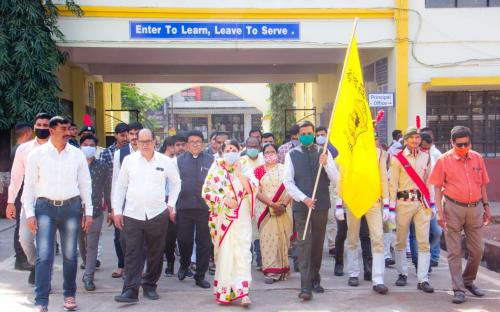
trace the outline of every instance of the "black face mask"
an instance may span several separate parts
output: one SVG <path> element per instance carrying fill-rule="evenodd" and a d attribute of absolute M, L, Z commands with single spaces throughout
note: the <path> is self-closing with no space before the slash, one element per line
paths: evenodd
<path fill-rule="evenodd" d="M 36 137 L 40 139 L 44 139 L 48 138 L 50 134 L 49 129 L 35 129 L 35 133 Z"/>

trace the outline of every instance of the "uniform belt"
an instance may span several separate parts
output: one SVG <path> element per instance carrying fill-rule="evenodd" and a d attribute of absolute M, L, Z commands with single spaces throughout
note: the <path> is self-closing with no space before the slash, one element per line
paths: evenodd
<path fill-rule="evenodd" d="M 403 191 L 397 192 L 397 199 L 410 200 L 410 201 L 421 200 L 422 196 L 420 191 L 418 190 L 405 190 L 407 191 Z"/>
<path fill-rule="evenodd" d="M 457 201 L 453 199 L 446 195 L 444 195 L 445 198 L 455 204 L 459 206 L 470 208 L 473 207 L 477 207 L 480 201 L 473 202 L 469 203 L 465 203 Z"/>
<path fill-rule="evenodd" d="M 54 206 L 59 207 L 70 203 L 75 200 L 80 198 L 80 196 L 76 196 L 65 200 L 53 200 L 43 197 L 41 197 L 38 199 L 45 200 L 50 204 Z"/>

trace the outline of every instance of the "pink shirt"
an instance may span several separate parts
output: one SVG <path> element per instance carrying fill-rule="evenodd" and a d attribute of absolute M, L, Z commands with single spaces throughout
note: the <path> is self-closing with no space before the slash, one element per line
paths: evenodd
<path fill-rule="evenodd" d="M 37 138 L 34 139 L 22 144 L 17 148 L 14 159 L 11 171 L 10 184 L 8 188 L 8 203 L 14 203 L 21 188 L 24 178 L 26 166 L 27 159 L 30 152 L 43 144 L 39 144 Z"/>
<path fill-rule="evenodd" d="M 476 152 L 471 150 L 465 159 L 458 156 L 452 149 L 441 156 L 436 163 L 428 181 L 436 187 L 442 188 L 445 195 L 457 201 L 464 203 L 478 202 L 482 198 L 481 187 L 489 183 L 489 179 L 485 165 L 482 156 Z"/>

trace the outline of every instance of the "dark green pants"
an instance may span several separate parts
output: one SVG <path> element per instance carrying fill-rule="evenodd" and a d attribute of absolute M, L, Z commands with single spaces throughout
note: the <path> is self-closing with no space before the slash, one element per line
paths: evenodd
<path fill-rule="evenodd" d="M 308 288 L 310 291 L 313 281 L 320 282 L 320 275 L 319 273 L 321 266 L 326 227 L 328 216 L 328 210 L 318 210 L 316 209 L 312 211 L 310 221 L 305 240 L 302 239 L 306 224 L 308 211 L 306 210 L 293 212 L 293 216 L 296 230 L 298 234 L 296 241 L 296 245 L 299 253 L 299 264 L 301 279 L 301 288 Z"/>

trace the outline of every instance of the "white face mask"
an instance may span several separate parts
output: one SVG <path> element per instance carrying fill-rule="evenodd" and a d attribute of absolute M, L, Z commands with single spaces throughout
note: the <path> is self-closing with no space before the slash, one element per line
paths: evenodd
<path fill-rule="evenodd" d="M 316 143 L 319 145 L 323 145 L 326 141 L 326 136 L 325 136 L 320 135 L 316 137 Z"/>
<path fill-rule="evenodd" d="M 229 153 L 224 153 L 223 156 L 224 161 L 231 165 L 233 165 L 240 157 L 240 153 L 238 152 L 227 152 Z"/>
<path fill-rule="evenodd" d="M 87 159 L 89 159 L 95 157 L 96 149 L 96 147 L 92 146 L 82 146 L 81 149 Z"/>

